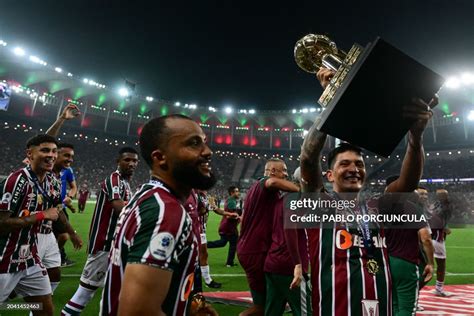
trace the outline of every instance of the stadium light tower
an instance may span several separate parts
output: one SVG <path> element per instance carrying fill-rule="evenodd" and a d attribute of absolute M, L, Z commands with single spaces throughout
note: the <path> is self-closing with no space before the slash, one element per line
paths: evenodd
<path fill-rule="evenodd" d="M 468 115 L 467 118 L 469 121 L 474 121 L 474 110 L 471 110 Z"/>
<path fill-rule="evenodd" d="M 130 94 L 128 90 L 129 89 L 127 89 L 124 87 L 123 87 L 119 89 L 118 92 L 121 97 L 128 97 Z"/>
<path fill-rule="evenodd" d="M 451 89 L 455 89 L 459 88 L 460 84 L 460 83 L 459 79 L 455 77 L 450 77 L 446 82 L 446 87 L 447 87 Z"/>
<path fill-rule="evenodd" d="M 16 47 L 13 49 L 13 53 L 18 56 L 20 56 L 20 57 L 25 55 L 26 54 L 25 50 L 20 47 Z"/>
<path fill-rule="evenodd" d="M 226 106 L 224 109 L 225 113 L 227 114 L 231 114 L 233 112 L 233 108 L 230 106 Z"/>

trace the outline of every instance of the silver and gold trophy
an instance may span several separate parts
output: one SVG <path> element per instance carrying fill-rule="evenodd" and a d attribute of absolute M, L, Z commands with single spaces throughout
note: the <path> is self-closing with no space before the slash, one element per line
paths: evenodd
<path fill-rule="evenodd" d="M 324 35 L 308 34 L 296 42 L 294 50 L 295 61 L 302 70 L 314 74 L 322 67 L 333 70 L 335 74 L 317 102 L 324 108 L 318 125 L 318 129 L 328 134 L 386 157 L 393 151 L 415 121 L 403 117 L 403 107 L 411 104 L 413 98 L 418 97 L 428 103 L 439 90 L 444 82 L 442 77 L 380 38 L 365 46 L 354 44 L 347 53 L 337 47 L 334 41 Z"/>

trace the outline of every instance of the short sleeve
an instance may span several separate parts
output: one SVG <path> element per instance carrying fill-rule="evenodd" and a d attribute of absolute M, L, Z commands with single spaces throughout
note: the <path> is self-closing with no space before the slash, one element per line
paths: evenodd
<path fill-rule="evenodd" d="M 28 179 L 21 173 L 12 173 L 6 180 L 0 184 L 0 194 L 1 192 L 0 201 L 0 211 L 8 211 L 11 213 L 15 213 L 20 211 L 19 209 L 21 205 L 24 196 L 24 192 L 28 184 Z"/>
<path fill-rule="evenodd" d="M 158 267 L 164 269 L 173 271 L 178 263 L 178 255 L 183 249 L 186 240 L 191 232 L 191 228 L 190 221 L 181 205 L 176 202 L 160 204 L 152 198 L 141 205 L 137 214 L 140 224 L 137 228 L 129 248 L 128 263 L 140 263 Z"/>
<path fill-rule="evenodd" d="M 109 201 L 120 199 L 121 199 L 120 190 L 120 179 L 118 174 L 114 172 L 106 179 L 105 184 L 105 188 L 108 198 Z"/>

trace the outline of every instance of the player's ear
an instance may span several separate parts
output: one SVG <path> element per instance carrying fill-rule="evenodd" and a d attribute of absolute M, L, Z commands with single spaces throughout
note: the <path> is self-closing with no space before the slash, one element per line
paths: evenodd
<path fill-rule="evenodd" d="M 159 149 L 157 149 L 151 153 L 152 161 L 154 166 L 155 164 L 161 168 L 165 169 L 167 164 L 167 156 Z"/>
<path fill-rule="evenodd" d="M 326 176 L 329 182 L 332 182 L 330 183 L 334 182 L 334 178 L 333 171 L 330 169 L 328 169 L 326 173 Z"/>

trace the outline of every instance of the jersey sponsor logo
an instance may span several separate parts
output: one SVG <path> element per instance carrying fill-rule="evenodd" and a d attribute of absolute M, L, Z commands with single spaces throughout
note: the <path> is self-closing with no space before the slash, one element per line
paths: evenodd
<path fill-rule="evenodd" d="M 118 186 L 114 186 L 112 189 L 113 194 L 119 194 L 120 190 Z"/>
<path fill-rule="evenodd" d="M 335 237 L 335 244 L 337 248 L 342 250 L 346 250 L 352 247 L 364 248 L 364 241 L 362 237 L 358 235 L 352 234 L 345 230 L 338 230 Z M 386 241 L 385 237 L 377 236 L 372 236 L 373 244 L 376 248 L 386 248 Z"/>
<path fill-rule="evenodd" d="M 352 236 L 348 231 L 344 230 L 338 230 L 336 234 L 336 246 L 338 249 L 345 250 L 349 249 L 353 244 L 352 240 Z"/>
<path fill-rule="evenodd" d="M 18 182 L 17 186 L 14 189 L 13 197 L 12 198 L 12 202 L 13 204 L 17 204 L 21 196 L 21 194 L 26 183 L 26 179 L 22 177 Z"/>
<path fill-rule="evenodd" d="M 175 241 L 173 235 L 167 232 L 163 232 L 156 234 L 152 239 L 150 243 L 149 250 L 151 254 L 155 259 L 160 260 L 165 260 L 169 258 L 173 252 L 174 248 Z"/>
<path fill-rule="evenodd" d="M 12 194 L 10 192 L 6 192 L 3 196 L 1 201 L 0 203 L 3 204 L 9 204 L 11 202 L 12 198 Z"/>

